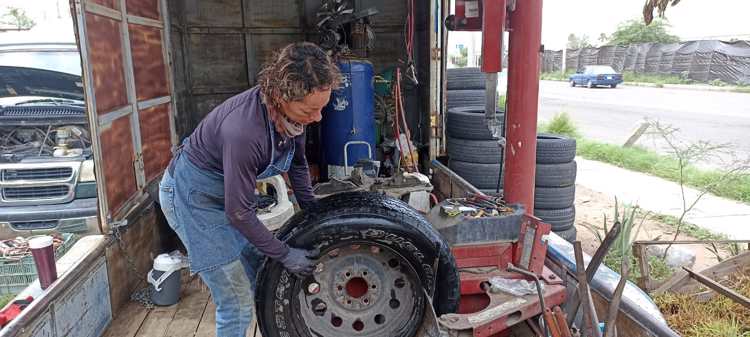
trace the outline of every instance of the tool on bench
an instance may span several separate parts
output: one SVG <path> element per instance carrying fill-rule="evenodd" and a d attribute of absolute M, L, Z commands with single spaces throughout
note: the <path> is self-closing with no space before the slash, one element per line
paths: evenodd
<path fill-rule="evenodd" d="M 22 311 L 33 301 L 33 297 L 30 296 L 26 298 L 13 301 L 0 311 L 0 328 L 1 328 L 10 323 L 14 319 L 21 314 Z"/>

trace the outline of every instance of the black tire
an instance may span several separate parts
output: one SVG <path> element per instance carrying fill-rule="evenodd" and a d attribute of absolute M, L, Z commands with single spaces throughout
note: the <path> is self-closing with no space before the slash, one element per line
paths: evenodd
<path fill-rule="evenodd" d="M 466 162 L 451 160 L 448 167 L 471 184 L 478 189 L 494 189 L 497 187 L 500 176 L 500 172 L 502 168 L 502 164 L 487 164 Z M 500 183 L 500 187 L 502 187 L 502 180 Z"/>
<path fill-rule="evenodd" d="M 577 238 L 577 228 L 574 226 L 570 228 L 565 230 L 559 231 L 555 231 L 556 234 L 561 237 L 567 241 L 571 243 L 575 242 Z"/>
<path fill-rule="evenodd" d="M 450 159 L 453 160 L 476 163 L 495 164 L 500 164 L 503 160 L 503 149 L 496 140 L 471 140 L 447 137 L 447 153 Z"/>
<path fill-rule="evenodd" d="M 448 110 L 446 118 L 446 132 L 448 136 L 455 138 L 477 140 L 492 140 L 493 138 L 487 126 L 484 111 L 484 106 L 467 106 L 463 107 L 453 108 Z M 500 123 L 504 123 L 504 112 L 498 109 L 495 116 Z"/>
<path fill-rule="evenodd" d="M 574 80 L 570 80 L 569 82 L 571 87 L 576 87 L 576 84 Z"/>
<path fill-rule="evenodd" d="M 472 106 L 483 106 L 485 103 L 485 98 L 486 94 L 484 90 L 450 90 L 446 92 L 447 104 L 448 109 L 457 107 Z"/>
<path fill-rule="evenodd" d="M 610 85 L 611 88 L 614 89 L 617 87 L 617 84 L 614 84 Z"/>
<path fill-rule="evenodd" d="M 561 209 L 573 206 L 575 201 L 575 185 L 564 187 L 536 187 L 535 190 L 534 205 L 535 209 Z"/>
<path fill-rule="evenodd" d="M 596 85 L 594 85 L 592 81 L 589 80 L 586 85 L 586 87 L 590 89 L 596 87 Z"/>
<path fill-rule="evenodd" d="M 536 164 L 560 164 L 570 162 L 574 160 L 576 153 L 576 139 L 558 135 L 546 134 L 538 134 L 537 137 Z"/>
<path fill-rule="evenodd" d="M 454 68 L 446 70 L 447 76 L 447 90 L 462 90 L 473 89 L 484 90 L 486 87 L 486 76 L 479 68 L 473 67 L 466 68 Z"/>
<path fill-rule="evenodd" d="M 536 164 L 535 186 L 539 187 L 563 187 L 573 185 L 575 184 L 576 177 L 577 165 L 575 161 L 568 162 L 570 163 L 554 164 Z"/>
<path fill-rule="evenodd" d="M 399 254 L 408 264 L 405 269 L 412 270 L 419 278 L 420 286 L 435 294 L 434 307 L 438 314 L 451 313 L 457 310 L 460 295 L 458 270 L 449 246 L 425 218 L 402 201 L 376 193 L 353 192 L 339 194 L 320 200 L 315 207 L 295 215 L 278 233 L 278 237 L 293 247 L 308 249 L 318 248 L 323 256 L 335 248 L 361 243 L 378 245 Z M 267 259 L 259 272 L 256 300 L 257 316 L 263 336 L 272 337 L 286 336 L 291 337 L 310 336 L 309 329 L 301 317 L 301 308 L 297 296 L 302 289 L 304 281 L 292 275 L 278 261 Z M 415 305 L 410 316 L 414 321 L 402 327 L 396 336 L 413 336 L 423 315 L 424 301 L 421 306 Z M 433 269 L 437 261 L 437 272 Z"/>
<path fill-rule="evenodd" d="M 553 231 L 560 231 L 568 229 L 575 224 L 575 206 L 567 208 L 554 210 L 540 209 L 534 209 L 534 215 L 539 218 L 543 221 L 551 225 Z"/>

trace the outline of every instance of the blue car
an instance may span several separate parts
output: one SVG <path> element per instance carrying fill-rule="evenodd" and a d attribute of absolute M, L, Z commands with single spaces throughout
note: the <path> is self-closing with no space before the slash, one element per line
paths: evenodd
<path fill-rule="evenodd" d="M 598 86 L 608 86 L 615 89 L 617 85 L 623 82 L 622 74 L 615 71 L 612 67 L 604 65 L 597 65 L 595 66 L 585 66 L 583 70 L 577 72 L 569 77 L 569 82 L 572 88 L 578 85 L 584 85 L 589 88 L 592 88 Z"/>

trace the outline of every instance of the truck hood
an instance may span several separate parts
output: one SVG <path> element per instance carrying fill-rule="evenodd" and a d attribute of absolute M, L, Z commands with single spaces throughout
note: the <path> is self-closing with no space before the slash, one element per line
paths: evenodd
<path fill-rule="evenodd" d="M 29 96 L 35 96 L 61 98 L 79 100 L 84 98 L 82 81 L 80 76 L 54 71 L 31 68 L 4 66 L 0 66 L 0 97 Z"/>

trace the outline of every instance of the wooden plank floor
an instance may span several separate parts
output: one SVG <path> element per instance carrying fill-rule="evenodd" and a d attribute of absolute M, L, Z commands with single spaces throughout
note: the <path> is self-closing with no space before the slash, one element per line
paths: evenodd
<path fill-rule="evenodd" d="M 156 307 L 150 310 L 138 303 L 130 301 L 114 318 L 112 323 L 105 333 L 104 337 L 206 337 L 215 336 L 215 305 L 211 300 L 209 291 L 202 283 L 200 278 L 196 276 L 183 284 L 180 302 L 170 307 Z M 254 321 L 247 333 L 247 337 L 262 337 Z M 183 279 L 187 278 L 183 273 Z"/>

